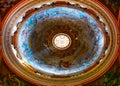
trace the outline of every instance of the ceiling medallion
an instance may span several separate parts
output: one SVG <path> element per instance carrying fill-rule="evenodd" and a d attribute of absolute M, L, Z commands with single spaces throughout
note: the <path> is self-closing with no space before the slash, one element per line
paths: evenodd
<path fill-rule="evenodd" d="M 69 37 L 70 36 L 64 33 L 59 33 L 55 35 L 52 40 L 52 43 L 55 48 L 60 50 L 64 50 L 70 47 L 71 43 L 71 38 Z"/>
<path fill-rule="evenodd" d="M 39 85 L 58 85 L 63 86 L 68 84 L 72 86 L 77 85 L 82 85 L 87 83 L 96 79 L 106 72 L 114 62 L 117 58 L 118 46 L 118 39 L 117 41 L 118 33 L 118 27 L 115 19 L 113 15 L 100 3 L 96 1 L 90 0 L 51 0 L 28 0 L 22 1 L 13 8 L 12 9 L 5 18 L 2 26 L 3 30 L 3 42 L 4 60 L 13 71 L 18 75 L 24 79 L 34 84 Z"/>

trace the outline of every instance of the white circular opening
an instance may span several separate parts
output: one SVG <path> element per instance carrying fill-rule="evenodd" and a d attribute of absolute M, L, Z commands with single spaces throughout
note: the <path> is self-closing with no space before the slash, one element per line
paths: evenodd
<path fill-rule="evenodd" d="M 64 33 L 58 33 L 60 34 L 56 34 L 53 38 L 52 42 L 54 47 L 61 50 L 68 49 L 66 48 L 70 47 L 71 43 L 71 39 L 70 36 Z"/>

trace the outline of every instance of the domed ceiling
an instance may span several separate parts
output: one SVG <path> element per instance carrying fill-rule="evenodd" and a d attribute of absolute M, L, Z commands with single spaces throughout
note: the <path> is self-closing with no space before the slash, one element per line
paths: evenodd
<path fill-rule="evenodd" d="M 87 68 L 92 64 L 93 64 L 98 57 L 101 52 L 103 48 L 104 42 L 104 36 L 101 30 L 101 28 L 99 24 L 88 14 L 77 9 L 73 8 L 57 6 L 56 6 L 52 8 L 46 8 L 46 9 L 34 14 L 35 15 L 31 15 L 31 17 L 24 22 L 18 34 L 18 49 L 21 55 L 30 65 L 41 71 L 57 75 L 64 75 L 79 72 Z"/>
<path fill-rule="evenodd" d="M 31 0 L 27 1 L 22 1 L 14 7 L 4 19 L 3 32 L 3 50 L 5 55 L 4 60 L 13 71 L 21 77 L 37 85 L 41 84 L 46 85 L 66 85 L 68 84 L 73 85 L 84 84 L 89 82 L 99 77 L 107 71 L 117 58 L 118 44 L 118 39 L 117 41 L 118 33 L 118 27 L 116 21 L 111 13 L 100 3 L 94 1 L 86 0 L 85 1 L 81 0 L 64 0 L 66 1 L 58 0 Z"/>

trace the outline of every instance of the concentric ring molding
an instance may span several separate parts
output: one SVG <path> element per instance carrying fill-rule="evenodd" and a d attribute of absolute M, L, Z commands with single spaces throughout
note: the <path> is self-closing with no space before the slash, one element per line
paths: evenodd
<path fill-rule="evenodd" d="M 105 73 L 112 65 L 115 61 L 117 57 L 118 53 L 118 47 L 119 49 L 118 42 L 118 36 L 119 32 L 118 27 L 116 20 L 109 10 L 102 5 L 102 4 L 95 0 L 34 0 L 24 0 L 26 1 L 22 1 L 12 8 L 8 13 L 4 19 L 2 24 L 3 32 L 2 45 L 3 47 L 4 59 L 6 63 L 10 68 L 13 72 L 14 72 L 19 76 L 24 79 L 34 84 L 38 85 L 42 84 L 47 85 L 66 85 L 68 86 L 68 84 L 71 85 L 85 84 L 92 81 L 96 79 Z M 79 4 L 94 11 L 95 12 L 97 16 L 99 16 L 106 25 L 106 26 L 108 29 L 109 34 L 110 38 L 110 42 L 107 53 L 106 54 L 100 63 L 89 71 L 86 72 L 77 76 L 69 78 L 50 78 L 46 76 L 39 75 L 30 70 L 35 70 L 33 69 L 29 69 L 22 65 L 21 64 L 15 56 L 12 49 L 11 44 L 12 36 L 11 38 L 11 33 L 15 27 L 16 24 L 22 20 L 22 18 L 28 10 L 32 9 L 43 4 L 50 2 L 57 2 L 55 1 L 60 1 L 71 2 Z"/>

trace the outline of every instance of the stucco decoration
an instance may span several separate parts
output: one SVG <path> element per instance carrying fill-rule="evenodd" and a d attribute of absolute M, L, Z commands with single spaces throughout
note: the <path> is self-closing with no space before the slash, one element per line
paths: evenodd
<path fill-rule="evenodd" d="M 8 14 L 5 18 L 3 24 L 3 42 L 4 60 L 13 71 L 21 77 L 37 85 L 41 84 L 46 85 L 67 85 L 68 83 L 71 85 L 85 84 L 97 78 L 106 72 L 114 62 L 117 59 L 118 45 L 117 39 L 118 35 L 118 28 L 116 24 L 116 21 L 113 16 L 101 3 L 90 0 L 63 0 L 65 1 L 59 0 L 30 0 L 28 1 L 22 1 L 13 8 Z"/>

